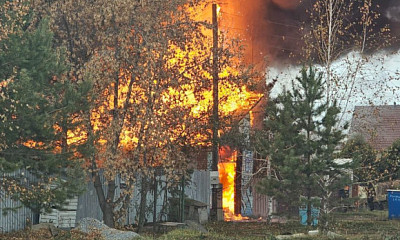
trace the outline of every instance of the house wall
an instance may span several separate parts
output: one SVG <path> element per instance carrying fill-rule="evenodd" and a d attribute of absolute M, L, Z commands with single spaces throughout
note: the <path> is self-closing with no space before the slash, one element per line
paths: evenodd
<path fill-rule="evenodd" d="M 64 228 L 74 228 L 76 225 L 76 213 L 78 202 L 78 197 L 74 197 L 76 198 L 70 199 L 68 200 L 66 204 L 63 208 L 59 210 L 57 209 L 53 209 L 51 213 L 48 213 L 40 214 L 39 223 L 53 223 L 55 227 Z"/>
<path fill-rule="evenodd" d="M 191 183 L 185 190 L 185 192 L 188 197 L 201 202 L 206 203 L 209 207 L 210 205 L 211 188 L 210 179 L 210 172 L 208 171 L 203 170 L 201 171 L 197 170 L 192 174 L 191 178 L 192 177 Z"/>
<path fill-rule="evenodd" d="M 244 152 L 243 150 L 242 170 L 241 177 L 242 178 L 241 185 L 241 191 L 242 205 L 241 214 L 244 216 L 252 216 L 253 214 L 253 207 L 254 189 L 251 183 L 251 180 L 253 176 L 253 153 L 254 152 L 245 150 Z"/>
<path fill-rule="evenodd" d="M 257 185 L 261 179 L 254 178 L 251 183 L 253 191 L 253 216 L 258 217 L 267 218 L 269 214 L 270 215 L 277 213 L 277 202 L 271 198 L 264 194 L 261 194 L 257 192 Z"/>

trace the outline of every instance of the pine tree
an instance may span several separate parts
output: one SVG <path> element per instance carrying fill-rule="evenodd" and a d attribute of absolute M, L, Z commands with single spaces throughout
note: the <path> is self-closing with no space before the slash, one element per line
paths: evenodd
<path fill-rule="evenodd" d="M 75 146 L 69 144 L 68 133 L 79 127 L 80 122 L 76 115 L 86 108 L 85 97 L 90 88 L 89 84 L 74 84 L 68 81 L 63 74 L 67 70 L 62 51 L 53 48 L 53 36 L 45 19 L 33 30 L 24 30 L 11 34 L 0 42 L 0 89 L 1 93 L 0 104 L 0 135 L 1 139 L 0 158 L 0 171 L 2 175 L 0 190 L 5 192 L 9 196 L 20 201 L 36 213 L 50 211 L 52 207 L 60 207 L 69 198 L 82 191 L 82 175 L 77 158 Z"/>
<path fill-rule="evenodd" d="M 271 161 L 272 176 L 263 180 L 259 186 L 259 190 L 277 199 L 288 206 L 297 208 L 301 203 L 307 205 L 307 216 L 308 224 L 311 224 L 311 205 L 318 206 L 320 201 L 323 210 L 326 214 L 330 198 L 337 179 L 343 176 L 342 169 L 347 166 L 340 166 L 334 162 L 336 149 L 343 137 L 342 131 L 336 128 L 337 118 L 340 111 L 336 104 L 329 106 L 325 98 L 322 78 L 322 74 L 317 74 L 311 66 L 309 69 L 303 68 L 301 72 L 301 77 L 297 77 L 292 83 L 292 91 L 285 91 L 275 99 L 271 99 L 267 106 L 263 132 L 257 136 L 257 150 Z"/>

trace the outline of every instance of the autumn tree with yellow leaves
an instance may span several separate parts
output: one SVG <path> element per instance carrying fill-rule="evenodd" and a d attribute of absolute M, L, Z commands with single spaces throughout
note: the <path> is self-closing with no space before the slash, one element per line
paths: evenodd
<path fill-rule="evenodd" d="M 201 1 L 179 0 L 131 2 L 126 0 L 106 1 L 56 1 L 39 4 L 36 10 L 44 16 L 49 13 L 58 44 L 67 48 L 68 58 L 72 68 L 68 75 L 73 80 L 79 82 L 90 82 L 93 88 L 88 97 L 91 109 L 79 117 L 86 122 L 79 131 L 71 132 L 71 145 L 79 145 L 94 184 L 105 224 L 113 226 L 124 217 L 137 182 L 141 181 L 141 204 L 139 212 L 139 226 L 143 225 L 148 181 L 156 167 L 161 167 L 170 181 L 181 177 L 186 169 L 195 149 L 201 146 L 209 146 L 211 137 L 210 116 L 212 104 L 211 91 L 211 41 L 207 34 L 212 25 L 203 20 L 195 21 L 196 10 L 207 5 Z M 220 61 L 219 67 L 221 87 L 221 103 L 230 101 L 232 93 L 241 94 L 245 90 L 240 84 L 248 79 L 248 71 L 244 71 L 239 60 L 240 44 L 236 41 L 229 42 L 225 41 L 219 49 Z M 127 187 L 120 190 L 117 179 L 122 179 Z M 225 116 L 234 111 L 227 108 Z M 102 187 L 103 183 L 107 186 L 106 191 Z"/>

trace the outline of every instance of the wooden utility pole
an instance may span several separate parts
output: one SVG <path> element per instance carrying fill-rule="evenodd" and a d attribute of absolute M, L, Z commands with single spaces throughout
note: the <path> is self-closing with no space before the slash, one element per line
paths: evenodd
<path fill-rule="evenodd" d="M 217 5 L 212 3 L 212 14 L 213 36 L 213 44 L 212 48 L 213 58 L 212 66 L 213 88 L 213 106 L 212 129 L 213 134 L 212 143 L 212 160 L 211 171 L 218 171 L 218 167 L 219 155 L 218 151 L 219 149 L 219 140 L 218 136 L 219 124 L 219 119 L 218 108 L 219 104 L 218 87 L 218 74 L 219 70 L 218 61 L 218 28 L 217 9 Z M 211 220 L 217 220 L 217 193 L 213 188 L 212 195 L 212 199 Z"/>

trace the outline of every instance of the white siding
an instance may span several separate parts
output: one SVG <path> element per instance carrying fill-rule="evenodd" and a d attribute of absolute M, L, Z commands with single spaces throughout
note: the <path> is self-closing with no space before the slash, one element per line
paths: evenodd
<path fill-rule="evenodd" d="M 63 228 L 74 228 L 76 225 L 77 208 L 78 204 L 78 199 L 77 197 L 67 201 L 67 203 L 61 210 L 53 209 L 54 210 L 50 213 L 46 214 L 41 214 L 40 217 L 39 222 L 42 223 L 53 223 L 56 227 Z"/>

